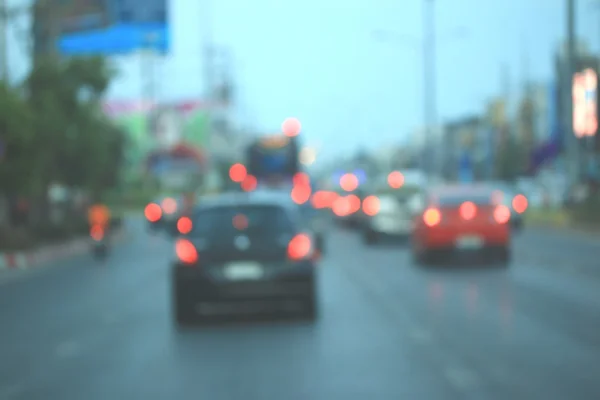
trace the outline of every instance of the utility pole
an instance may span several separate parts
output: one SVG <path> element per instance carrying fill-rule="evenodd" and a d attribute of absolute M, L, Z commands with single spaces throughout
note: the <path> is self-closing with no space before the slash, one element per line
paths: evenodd
<path fill-rule="evenodd" d="M 7 33 L 9 22 L 9 17 L 7 7 L 6 0 L 0 0 L 0 56 L 2 59 L 2 80 L 8 84 L 9 76 L 8 50 L 7 45 Z"/>
<path fill-rule="evenodd" d="M 579 155 L 579 143 L 574 134 L 573 127 L 573 114 L 572 81 L 576 65 L 575 65 L 577 54 L 576 41 L 575 0 L 566 0 L 567 33 L 566 31 L 567 41 L 565 66 L 564 70 L 565 74 L 563 93 L 563 100 L 565 116 L 564 121 L 564 130 L 565 134 L 564 141 L 567 150 L 566 163 L 568 170 L 569 180 L 572 185 L 576 184 L 580 178 L 581 161 Z"/>
<path fill-rule="evenodd" d="M 434 137 L 436 133 L 437 126 L 437 76 L 436 55 L 435 0 L 423 0 L 423 64 L 424 72 L 423 77 L 424 99 L 424 125 L 425 130 L 424 147 L 422 156 L 426 173 L 432 174 L 436 171 L 435 156 L 433 147 L 435 143 Z M 443 154 L 441 159 L 446 159 Z"/>

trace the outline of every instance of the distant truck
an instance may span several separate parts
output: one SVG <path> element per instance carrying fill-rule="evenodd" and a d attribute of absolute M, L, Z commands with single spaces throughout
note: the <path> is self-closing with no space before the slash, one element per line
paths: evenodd
<path fill-rule="evenodd" d="M 278 186 L 288 184 L 292 182 L 295 175 L 302 171 L 299 160 L 299 146 L 297 137 L 290 138 L 281 134 L 267 136 L 259 137 L 252 143 L 248 147 L 246 151 L 246 166 L 249 174 L 253 175 L 261 185 L 273 185 Z"/>

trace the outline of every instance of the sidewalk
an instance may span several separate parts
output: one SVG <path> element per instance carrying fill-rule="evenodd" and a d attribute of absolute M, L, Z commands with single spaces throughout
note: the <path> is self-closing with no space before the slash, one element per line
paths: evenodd
<path fill-rule="evenodd" d="M 84 253 L 90 250 L 91 240 L 88 236 L 71 240 L 70 242 L 47 246 L 42 248 L 21 252 L 0 253 L 0 275 L 5 271 L 11 270 L 40 268 L 53 262 L 67 259 Z M 116 232 L 112 240 L 114 245 L 122 242 L 128 237 L 126 228 L 124 228 Z"/>

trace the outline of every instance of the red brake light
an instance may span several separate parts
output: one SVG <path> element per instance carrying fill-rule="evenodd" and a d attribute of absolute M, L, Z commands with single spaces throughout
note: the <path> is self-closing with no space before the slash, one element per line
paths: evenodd
<path fill-rule="evenodd" d="M 310 256 L 312 249 L 312 244 L 310 239 L 307 235 L 303 234 L 296 235 L 289 243 L 287 251 L 288 253 L 288 257 L 293 260 L 299 260 L 304 259 Z"/>
<path fill-rule="evenodd" d="M 378 197 L 372 195 L 367 197 L 363 200 L 363 212 L 368 216 L 376 216 L 380 209 L 380 202 Z"/>
<path fill-rule="evenodd" d="M 459 209 L 460 216 L 465 220 L 471 220 L 475 217 L 477 212 L 477 208 L 475 204 L 472 202 L 468 201 L 461 204 L 461 205 Z"/>
<path fill-rule="evenodd" d="M 175 199 L 171 198 L 166 198 L 161 203 L 163 211 L 167 214 L 174 214 L 177 210 L 177 203 Z"/>
<path fill-rule="evenodd" d="M 177 222 L 177 228 L 179 232 L 183 235 L 190 233 L 193 227 L 193 223 L 189 217 L 181 217 Z"/>
<path fill-rule="evenodd" d="M 441 214 L 439 210 L 434 208 L 429 208 L 424 212 L 423 216 L 423 220 L 426 225 L 430 227 L 432 227 L 438 225 L 441 221 Z"/>
<path fill-rule="evenodd" d="M 185 239 L 180 239 L 176 242 L 175 251 L 176 249 L 176 254 L 180 261 L 185 264 L 195 264 L 198 260 L 198 254 L 196 249 L 194 245 L 189 241 Z"/>
<path fill-rule="evenodd" d="M 520 214 L 524 212 L 525 212 L 528 207 L 528 202 L 527 198 L 523 195 L 522 194 L 518 194 L 513 198 L 512 202 L 512 206 L 515 211 Z"/>
<path fill-rule="evenodd" d="M 157 222 L 162 216 L 162 211 L 161 207 L 157 204 L 153 203 L 150 203 L 145 207 L 144 214 L 148 221 L 153 222 Z"/>
<path fill-rule="evenodd" d="M 507 206 L 501 205 L 500 205 L 495 208 L 494 213 L 494 219 L 497 223 L 502 224 L 507 223 L 510 219 L 510 210 Z"/>

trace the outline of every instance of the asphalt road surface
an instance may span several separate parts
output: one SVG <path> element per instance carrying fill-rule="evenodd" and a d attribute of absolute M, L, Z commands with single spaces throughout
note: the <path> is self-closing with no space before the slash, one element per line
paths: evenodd
<path fill-rule="evenodd" d="M 392 242 L 367 249 L 353 231 L 334 231 L 330 238 L 329 253 L 321 268 L 320 284 L 322 312 L 319 322 L 273 321 L 212 326 L 179 331 L 171 323 L 167 264 L 173 253 L 168 240 L 145 235 L 140 221 L 131 224 L 135 239 L 116 248 L 106 264 L 96 263 L 86 255 L 17 279 L 0 281 L 0 399 L 81 400 L 133 399 L 287 400 L 506 399 L 600 399 L 600 272 L 600 240 L 548 231 L 526 231 L 515 240 L 516 260 L 509 270 L 475 265 L 465 268 L 448 267 L 425 270 L 412 266 L 406 246 Z"/>

